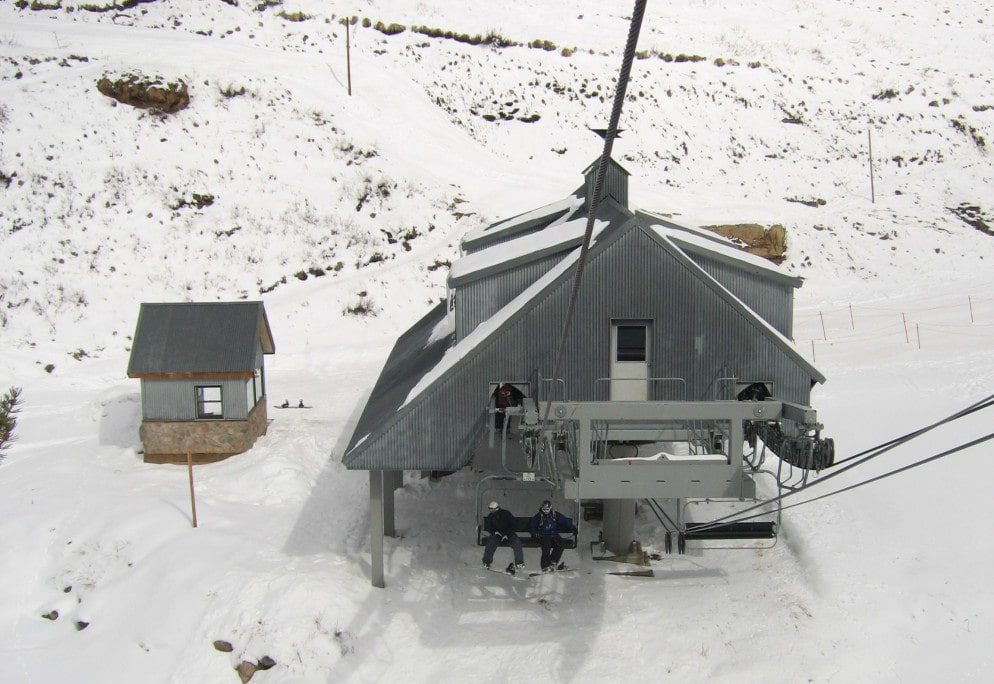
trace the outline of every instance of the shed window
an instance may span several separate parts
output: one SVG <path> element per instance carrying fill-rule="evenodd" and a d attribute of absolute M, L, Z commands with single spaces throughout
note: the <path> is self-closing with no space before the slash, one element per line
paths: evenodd
<path fill-rule="evenodd" d="M 197 417 L 201 419 L 219 418 L 223 418 L 222 390 L 221 386 L 196 386 Z"/>
<path fill-rule="evenodd" d="M 626 361 L 646 361 L 646 325 L 617 325 L 617 361 L 621 362 Z"/>

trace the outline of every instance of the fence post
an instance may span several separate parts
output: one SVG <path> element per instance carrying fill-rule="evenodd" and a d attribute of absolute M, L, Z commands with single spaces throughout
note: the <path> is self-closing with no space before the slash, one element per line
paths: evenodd
<path fill-rule="evenodd" d="M 906 315 L 902 312 L 902 322 L 903 322 L 906 339 L 906 343 L 910 343 L 908 328 L 906 319 Z"/>
<path fill-rule="evenodd" d="M 191 449 L 188 446 L 187 453 L 188 471 L 191 503 L 192 519 L 192 527 L 197 529 L 197 521 L 194 486 Z"/>
<path fill-rule="evenodd" d="M 871 128 L 868 128 L 868 144 L 869 166 L 869 170 L 871 194 L 871 203 L 875 203 L 875 191 L 874 184 L 873 163 L 872 140 Z"/>

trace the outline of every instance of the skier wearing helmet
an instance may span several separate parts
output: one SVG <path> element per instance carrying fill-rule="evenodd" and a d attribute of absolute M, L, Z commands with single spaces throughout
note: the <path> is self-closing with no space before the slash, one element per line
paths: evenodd
<path fill-rule="evenodd" d="M 484 553 L 482 561 L 484 567 L 490 569 L 497 546 L 501 544 L 509 544 L 513 550 L 514 556 L 514 563 L 509 565 L 505 571 L 515 575 L 515 570 L 524 568 L 523 553 L 521 542 L 515 531 L 515 518 L 511 512 L 502 508 L 495 500 L 489 504 L 489 512 L 484 521 L 484 530 L 490 532 L 486 540 Z"/>
<path fill-rule="evenodd" d="M 576 533 L 577 529 L 571 519 L 554 510 L 550 500 L 544 500 L 541 505 L 539 512 L 530 519 L 530 530 L 533 537 L 538 537 L 542 551 L 540 563 L 542 572 L 548 572 L 565 569 L 565 565 L 560 561 L 564 548 L 563 538 L 559 535 L 560 530 Z"/>

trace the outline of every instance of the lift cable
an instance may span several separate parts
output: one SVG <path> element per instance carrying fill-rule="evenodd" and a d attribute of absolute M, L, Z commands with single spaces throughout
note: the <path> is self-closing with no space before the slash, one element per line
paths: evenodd
<path fill-rule="evenodd" d="M 990 396 L 947 417 L 930 425 L 879 445 L 863 451 L 836 462 L 833 466 L 838 466 L 866 455 L 878 450 L 884 451 L 883 447 L 891 447 L 891 445 L 898 445 L 940 426 L 994 405 L 994 395 Z"/>
<path fill-rule="evenodd" d="M 994 394 L 980 401 L 932 424 L 849 457 L 835 465 L 863 458 L 805 485 L 792 489 L 788 492 L 760 502 L 741 510 L 716 519 L 694 528 L 704 530 L 731 522 L 746 521 L 765 515 L 765 512 L 749 516 L 742 515 L 774 503 L 781 504 L 783 500 L 868 462 L 878 456 L 910 441 L 934 429 L 994 405 Z M 988 436 L 941 454 L 866 481 L 871 482 L 930 461 L 990 439 L 993 435 Z M 784 510 L 801 504 L 793 504 L 780 508 Z M 852 486 L 838 491 L 845 491 L 854 487 Z"/>
<path fill-rule="evenodd" d="M 647 0 L 636 0 L 630 25 L 623 61 L 616 88 L 609 125 L 604 135 L 604 147 L 599 161 L 593 194 L 593 197 L 588 197 L 588 210 L 586 226 L 578 260 L 565 319 L 558 345 L 552 376 L 553 380 L 558 377 L 561 366 L 569 330 L 575 310 L 584 267 L 591 240 L 595 220 L 599 207 L 607 168 L 617 131 L 638 39 Z M 547 423 L 551 407 L 551 401 L 547 404 L 543 421 Z"/>
<path fill-rule="evenodd" d="M 994 439 L 994 433 L 990 433 L 984 436 L 952 448 L 879 475 L 821 495 L 813 498 L 780 507 L 781 511 L 817 501 L 858 488 L 871 483 L 876 482 L 953 454 L 973 447 L 988 441 Z M 750 516 L 739 517 L 737 514 L 720 519 L 723 520 L 734 517 L 733 522 L 743 522 L 763 516 L 767 513 L 757 513 Z M 786 494 L 766 501 L 759 505 L 781 501 L 792 494 L 802 491 L 811 487 L 813 483 Z M 695 531 L 707 529 L 718 526 L 716 521 L 695 527 Z M 739 513 L 755 509 L 756 505 Z"/>

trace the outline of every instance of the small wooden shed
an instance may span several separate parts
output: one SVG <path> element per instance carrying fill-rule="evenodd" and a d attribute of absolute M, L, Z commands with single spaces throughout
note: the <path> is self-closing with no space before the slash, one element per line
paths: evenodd
<path fill-rule="evenodd" d="M 275 353 L 275 346 L 263 303 L 259 301 L 184 303 L 141 303 L 128 369 L 128 377 L 141 379 L 142 421 L 139 434 L 144 448 L 144 461 L 151 463 L 186 463 L 188 450 L 196 463 L 214 462 L 248 450 L 267 429 L 265 355 Z"/>

